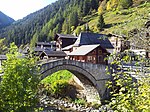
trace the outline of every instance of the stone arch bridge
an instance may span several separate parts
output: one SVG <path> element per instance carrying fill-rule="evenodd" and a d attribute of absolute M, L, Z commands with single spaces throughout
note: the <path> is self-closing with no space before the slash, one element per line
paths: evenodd
<path fill-rule="evenodd" d="M 51 74 L 52 74 L 60 70 L 67 70 L 74 74 L 80 81 L 84 83 L 85 82 L 88 80 L 97 90 L 101 98 L 101 100 L 103 100 L 108 97 L 108 90 L 105 85 L 105 84 L 110 78 L 110 76 L 108 75 L 106 75 L 106 65 L 100 64 L 95 64 L 82 62 L 70 60 L 63 59 L 61 60 L 55 60 L 47 61 L 49 60 L 43 61 L 41 64 L 41 73 L 42 75 L 41 80 L 45 78 Z"/>

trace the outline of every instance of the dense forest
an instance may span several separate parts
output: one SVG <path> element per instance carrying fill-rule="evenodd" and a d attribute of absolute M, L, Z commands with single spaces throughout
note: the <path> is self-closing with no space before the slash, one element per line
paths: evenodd
<path fill-rule="evenodd" d="M 106 28 L 111 27 L 111 25 L 109 24 L 105 24 L 101 23 L 102 18 L 103 20 L 103 15 L 108 12 L 112 12 L 130 8 L 132 7 L 136 7 L 140 4 L 143 4 L 150 1 L 148 0 L 59 0 L 52 4 L 51 4 L 44 8 L 27 16 L 24 18 L 15 22 L 11 25 L 7 27 L 0 29 L 0 37 L 2 38 L 6 38 L 7 42 L 7 43 L 14 42 L 18 45 L 30 43 L 30 41 L 51 41 L 56 33 L 61 33 L 66 34 L 75 33 L 76 35 L 83 31 L 87 30 L 87 25 L 91 31 L 96 32 L 103 31 L 103 27 L 106 26 Z M 93 26 L 97 27 L 95 28 L 91 28 L 90 23 L 93 17 L 96 17 L 96 21 L 97 20 Z"/>

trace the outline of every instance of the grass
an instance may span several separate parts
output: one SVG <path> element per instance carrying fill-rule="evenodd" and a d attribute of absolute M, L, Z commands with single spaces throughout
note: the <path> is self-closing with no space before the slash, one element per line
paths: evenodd
<path fill-rule="evenodd" d="M 142 28 L 147 20 L 150 18 L 150 2 L 146 2 L 148 3 L 145 3 L 136 7 L 133 7 L 131 8 L 118 11 L 113 11 L 105 12 L 103 16 L 104 16 L 104 20 L 106 25 L 103 31 L 99 33 L 109 34 L 108 33 L 122 34 L 127 35 L 128 31 L 132 31 L 130 30 L 137 28 Z M 95 32 L 99 32 L 97 28 L 98 18 L 98 14 L 96 13 L 85 17 L 84 16 L 84 21 L 88 22 L 89 28 L 93 31 Z M 81 27 L 82 29 L 84 25 L 82 25 Z"/>
<path fill-rule="evenodd" d="M 51 84 L 58 80 L 64 80 L 68 81 L 72 78 L 73 74 L 70 72 L 66 70 L 62 70 L 60 71 L 59 71 L 51 75 L 50 75 L 41 81 L 41 83 L 46 84 Z"/>

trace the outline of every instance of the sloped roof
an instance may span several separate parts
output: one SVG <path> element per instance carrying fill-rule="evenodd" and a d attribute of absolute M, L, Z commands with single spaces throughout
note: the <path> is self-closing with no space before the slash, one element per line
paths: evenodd
<path fill-rule="evenodd" d="M 54 38 L 54 40 L 57 40 L 58 37 L 63 38 L 73 39 L 77 39 L 78 37 L 75 36 L 70 34 L 56 34 Z"/>
<path fill-rule="evenodd" d="M 55 57 L 65 57 L 66 55 L 66 53 L 62 51 L 54 51 L 46 50 L 44 51 L 40 54 L 45 53 L 45 55 Z"/>
<path fill-rule="evenodd" d="M 51 45 L 55 44 L 55 41 L 50 41 L 52 42 L 37 42 L 36 45 Z"/>
<path fill-rule="evenodd" d="M 64 38 L 78 38 L 76 36 L 68 34 L 57 34 L 59 37 Z"/>
<path fill-rule="evenodd" d="M 121 38 L 125 40 L 127 37 L 126 35 L 119 35 L 110 33 L 106 36 L 110 37 L 114 36 L 115 37 Z"/>
<path fill-rule="evenodd" d="M 82 32 L 79 36 L 74 45 L 77 46 L 86 45 L 90 45 L 99 44 L 104 48 L 109 48 L 113 49 L 114 47 L 113 46 L 108 39 L 106 35 L 102 34 L 93 33 L 87 32 Z"/>
<path fill-rule="evenodd" d="M 45 50 L 44 48 L 39 47 L 35 47 L 34 50 L 36 52 L 41 52 Z"/>
<path fill-rule="evenodd" d="M 95 45 L 83 45 L 78 48 L 72 52 L 67 55 L 71 56 L 83 56 L 87 54 L 99 46 L 101 45 L 97 44 Z"/>
<path fill-rule="evenodd" d="M 70 45 L 66 47 L 62 48 L 63 51 L 71 49 L 74 45 L 75 44 L 71 45 Z"/>
<path fill-rule="evenodd" d="M 34 50 L 35 52 L 39 52 L 46 51 L 46 50 L 53 51 L 53 49 L 45 47 L 43 48 L 39 47 L 35 47 Z"/>

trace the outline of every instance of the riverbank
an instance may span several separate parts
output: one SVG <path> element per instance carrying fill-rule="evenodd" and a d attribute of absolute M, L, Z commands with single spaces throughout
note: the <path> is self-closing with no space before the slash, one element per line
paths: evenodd
<path fill-rule="evenodd" d="M 93 105 L 89 104 L 83 105 L 78 104 L 74 102 L 71 102 L 66 99 L 60 99 L 62 98 L 57 99 L 52 97 L 49 97 L 45 95 L 41 97 L 40 100 L 40 106 L 44 109 L 43 112 L 113 112 L 109 107 L 108 105 L 95 105 L 97 104 Z"/>

